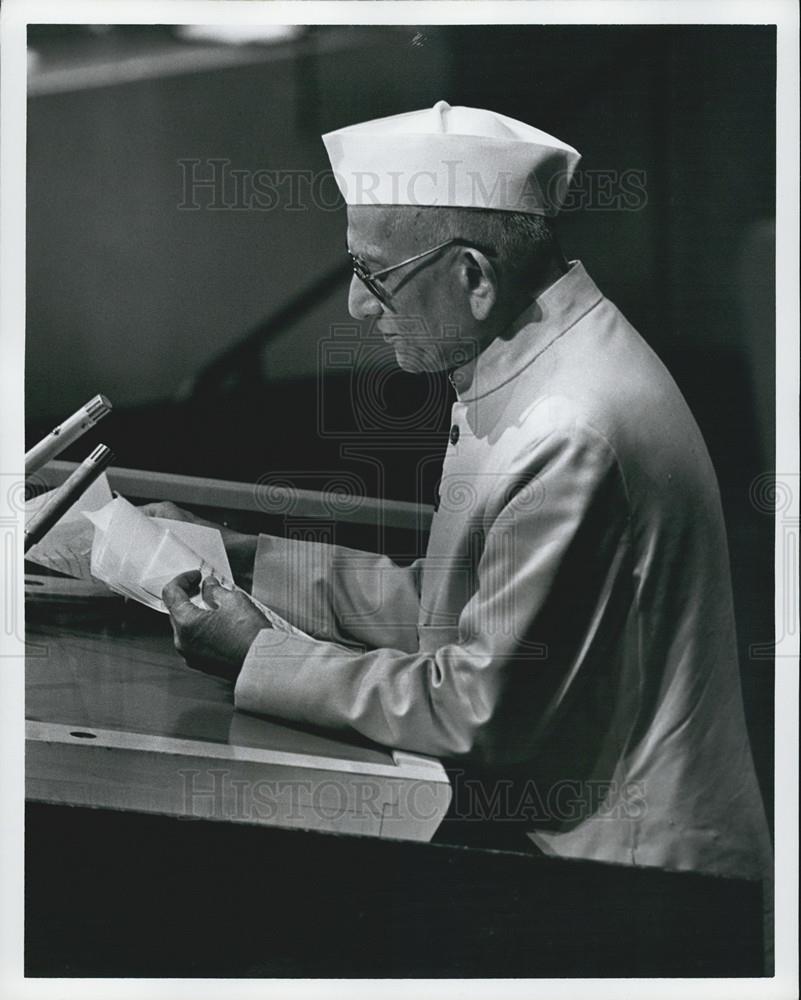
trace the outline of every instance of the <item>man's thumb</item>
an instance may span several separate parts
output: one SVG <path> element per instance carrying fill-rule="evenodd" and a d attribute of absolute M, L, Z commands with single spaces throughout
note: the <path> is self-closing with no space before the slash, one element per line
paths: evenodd
<path fill-rule="evenodd" d="M 203 600 L 211 608 L 218 608 L 224 603 L 229 591 L 224 587 L 220 583 L 211 573 L 204 578 L 201 587 L 201 592 Z"/>
<path fill-rule="evenodd" d="M 162 599 L 169 612 L 175 617 L 185 617 L 190 613 L 199 610 L 190 602 L 190 596 L 197 591 L 200 583 L 201 576 L 199 571 L 194 570 L 180 574 L 166 584 L 162 591 Z"/>

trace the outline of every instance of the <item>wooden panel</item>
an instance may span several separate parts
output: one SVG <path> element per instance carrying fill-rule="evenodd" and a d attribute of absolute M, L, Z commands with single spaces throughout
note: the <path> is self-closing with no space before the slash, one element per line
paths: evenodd
<path fill-rule="evenodd" d="M 26 729 L 26 796 L 29 801 L 218 820 L 228 822 L 426 841 L 432 837 L 450 801 L 450 789 L 442 771 L 420 766 L 371 765 L 347 759 L 347 748 L 343 746 L 341 759 L 318 757 L 305 753 L 286 753 L 105 730 L 77 730 L 69 726 L 28 722 Z"/>
<path fill-rule="evenodd" d="M 450 788 L 444 769 L 435 761 L 389 750 L 354 737 L 346 741 L 330 734 L 235 712 L 231 684 L 188 668 L 174 649 L 167 617 L 127 610 L 121 602 L 99 622 L 62 624 L 29 622 L 26 679 L 27 748 L 26 757 L 27 798 L 35 801 L 209 818 L 217 820 L 427 840 L 434 834 L 450 802 Z"/>
<path fill-rule="evenodd" d="M 305 832 L 32 804 L 27 809 L 26 974 L 30 976 L 409 977 L 743 976 L 762 975 L 759 884 L 698 875 L 451 846 Z"/>
<path fill-rule="evenodd" d="M 234 712 L 232 686 L 223 680 L 188 668 L 173 646 L 172 634 L 167 616 L 127 610 L 120 599 L 114 619 L 107 613 L 105 622 L 85 625 L 53 625 L 42 622 L 28 624 L 28 640 L 37 655 L 29 655 L 26 667 L 26 717 L 33 721 L 62 723 L 77 729 L 105 729 L 221 744 L 233 742 L 240 746 L 341 758 L 346 749 L 354 760 L 385 765 L 391 764 L 391 752 L 372 744 L 345 743 L 311 731 Z"/>
<path fill-rule="evenodd" d="M 261 488 L 251 483 L 240 483 L 197 477 L 111 467 L 106 471 L 112 488 L 125 496 L 145 500 L 171 500 L 176 503 L 218 507 L 222 510 L 237 510 L 296 517 L 320 517 L 331 519 L 335 511 L 337 521 L 359 524 L 381 524 L 387 527 L 423 530 L 429 528 L 434 507 L 409 502 L 368 497 L 344 497 L 340 494 L 275 486 Z M 36 481 L 48 488 L 60 485 L 79 463 L 54 460 L 36 474 Z"/>

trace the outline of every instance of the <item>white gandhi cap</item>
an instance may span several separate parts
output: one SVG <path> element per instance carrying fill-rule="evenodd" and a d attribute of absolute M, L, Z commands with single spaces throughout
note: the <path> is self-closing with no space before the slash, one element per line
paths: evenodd
<path fill-rule="evenodd" d="M 322 136 L 339 189 L 348 205 L 410 205 L 464 207 L 521 212 L 538 215 L 556 215 L 563 203 L 580 155 L 573 147 L 527 124 L 488 110 L 452 106 L 441 100 L 434 107 L 352 125 Z"/>

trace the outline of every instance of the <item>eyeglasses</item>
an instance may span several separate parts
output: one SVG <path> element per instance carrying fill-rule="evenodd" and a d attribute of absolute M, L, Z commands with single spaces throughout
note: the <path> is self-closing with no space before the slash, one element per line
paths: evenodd
<path fill-rule="evenodd" d="M 480 247 L 474 243 L 455 236 L 433 247 L 423 251 L 398 263 L 376 271 L 370 272 L 359 257 L 348 251 L 352 264 L 354 273 L 374 296 L 384 305 L 389 305 L 391 296 L 389 292 L 380 284 L 380 280 L 388 274 L 398 269 L 423 259 L 451 245 L 457 245 L 472 246 L 488 255 L 493 255 L 492 251 Z"/>

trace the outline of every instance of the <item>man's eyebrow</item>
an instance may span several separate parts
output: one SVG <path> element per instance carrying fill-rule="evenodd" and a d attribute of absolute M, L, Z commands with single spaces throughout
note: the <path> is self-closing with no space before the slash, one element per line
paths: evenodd
<path fill-rule="evenodd" d="M 357 257 L 364 260 L 369 260 L 375 262 L 380 262 L 381 258 L 381 252 L 375 246 L 368 244 L 363 244 L 356 249 L 349 243 L 349 249 L 352 254 Z"/>

